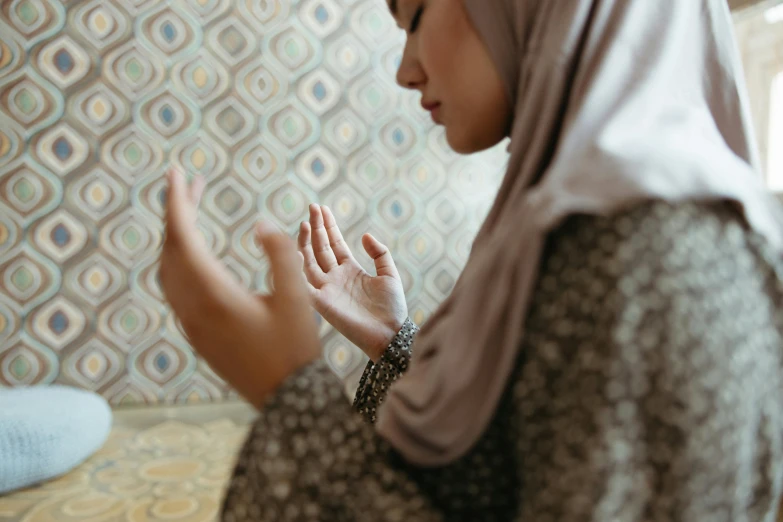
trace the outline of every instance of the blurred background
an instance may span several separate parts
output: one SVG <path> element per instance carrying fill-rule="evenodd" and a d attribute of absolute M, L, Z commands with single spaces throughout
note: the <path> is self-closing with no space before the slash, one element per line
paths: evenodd
<path fill-rule="evenodd" d="M 737 35 L 748 87 L 753 115 L 765 176 L 771 188 L 777 192 L 783 194 L 783 0 L 730 0 L 729 4 L 735 9 L 734 14 Z"/>
<path fill-rule="evenodd" d="M 267 287 L 267 263 L 252 241 L 251 227 L 261 219 L 271 220 L 293 235 L 312 201 L 330 206 L 359 260 L 372 269 L 358 240 L 367 231 L 389 245 L 403 276 L 411 317 L 420 325 L 451 290 L 505 169 L 505 145 L 477 156 L 460 157 L 449 151 L 444 135 L 419 106 L 419 96 L 399 89 L 394 80 L 404 37 L 380 0 L 0 0 L 0 388 L 60 383 L 98 393 L 115 407 L 115 427 L 105 447 L 80 469 L 49 485 L 0 499 L 0 521 L 213 520 L 222 491 L 253 412 L 189 347 L 164 301 L 157 280 L 157 249 L 161 241 L 163 174 L 171 164 L 208 180 L 199 225 L 214 252 L 243 284 L 263 292 Z M 783 1 L 731 0 L 766 177 L 772 189 L 783 192 Z M 322 321 L 324 357 L 352 394 L 367 358 Z"/>
<path fill-rule="evenodd" d="M 251 240 L 251 227 L 260 219 L 270 219 L 293 234 L 311 201 L 330 205 L 360 260 L 366 261 L 358 239 L 369 231 L 391 247 L 404 277 L 412 317 L 421 324 L 451 289 L 504 169 L 504 147 L 471 158 L 450 153 L 442 132 L 419 107 L 419 95 L 398 89 L 394 80 L 403 40 L 382 0 L 125 0 L 103 1 L 5 0 L 0 13 L 0 384 L 10 386 L 60 383 L 96 391 L 115 405 L 216 401 L 233 396 L 227 385 L 191 352 L 164 302 L 157 281 L 156 250 L 161 238 L 163 173 L 170 164 L 208 179 L 200 225 L 214 251 L 243 284 L 264 291 L 268 266 Z M 783 191 L 783 145 L 783 105 L 783 4 L 737 0 L 734 7 L 758 135 L 770 185 Z M 358 350 L 323 323 L 325 357 L 350 388 L 366 361 Z"/>
<path fill-rule="evenodd" d="M 171 164 L 209 180 L 199 224 L 216 254 L 243 284 L 264 291 L 268 267 L 252 241 L 251 226 L 266 218 L 294 234 L 311 201 L 330 205 L 359 259 L 367 260 L 358 239 L 369 231 L 392 248 L 404 278 L 412 316 L 420 324 L 451 289 L 503 170 L 503 149 L 475 158 L 460 158 L 449 151 L 442 132 L 434 127 L 415 94 L 403 92 L 393 81 L 400 58 L 402 37 L 382 0 L 279 0 L 105 1 L 3 0 L 0 33 L 0 381 L 5 386 L 59 383 L 96 391 L 115 405 L 216 401 L 233 396 L 227 385 L 192 353 L 164 302 L 157 280 L 157 248 L 161 239 L 163 172 Z M 334 371 L 351 382 L 364 367 L 363 354 L 323 323 L 325 355 Z"/>

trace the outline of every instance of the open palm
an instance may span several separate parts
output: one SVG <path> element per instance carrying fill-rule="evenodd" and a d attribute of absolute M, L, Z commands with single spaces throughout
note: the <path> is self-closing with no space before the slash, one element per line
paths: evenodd
<path fill-rule="evenodd" d="M 337 225 L 334 217 L 328 208 L 313 204 L 310 208 L 310 220 L 301 224 L 298 244 L 299 250 L 304 259 L 304 269 L 315 309 L 342 334 L 366 353 L 373 360 L 377 361 L 407 318 L 407 307 L 399 274 L 388 249 L 369 234 L 364 235 L 361 241 L 366 252 L 374 261 L 377 275 L 373 276 L 366 272 L 354 258 Z"/>

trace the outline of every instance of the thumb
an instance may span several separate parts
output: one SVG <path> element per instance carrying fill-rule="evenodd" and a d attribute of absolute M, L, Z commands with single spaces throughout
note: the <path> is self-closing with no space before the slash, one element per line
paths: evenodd
<path fill-rule="evenodd" d="M 396 279 L 400 279 L 398 271 L 388 248 L 368 233 L 362 237 L 362 244 L 366 252 L 374 261 L 377 275 L 392 277 Z"/>
<path fill-rule="evenodd" d="M 262 222 L 257 225 L 255 232 L 256 243 L 268 254 L 274 287 L 274 296 L 290 303 L 301 301 L 306 303 L 309 299 L 306 287 L 303 283 L 301 258 L 294 242 L 273 225 L 269 223 Z"/>
<path fill-rule="evenodd" d="M 168 184 L 166 196 L 166 215 L 165 213 L 167 238 L 179 242 L 183 240 L 186 235 L 185 231 L 188 224 L 190 207 L 189 195 L 183 175 L 177 170 L 173 168 L 168 170 L 167 175 Z"/>

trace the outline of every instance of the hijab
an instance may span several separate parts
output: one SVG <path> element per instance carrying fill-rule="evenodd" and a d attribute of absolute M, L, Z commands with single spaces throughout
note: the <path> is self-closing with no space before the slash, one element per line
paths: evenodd
<path fill-rule="evenodd" d="M 460 458 L 476 443 L 489 424 L 510 377 L 525 333 L 525 322 L 547 235 L 572 214 L 608 216 L 653 198 L 670 202 L 723 200 L 735 202 L 751 229 L 763 235 L 778 254 L 783 250 L 783 210 L 761 180 L 757 151 L 730 13 L 725 0 L 461 0 L 501 75 L 513 108 L 509 167 L 493 205 L 474 243 L 466 265 L 451 294 L 416 336 L 410 370 L 393 385 L 379 413 L 377 429 L 409 462 L 422 466 L 441 466 Z"/>

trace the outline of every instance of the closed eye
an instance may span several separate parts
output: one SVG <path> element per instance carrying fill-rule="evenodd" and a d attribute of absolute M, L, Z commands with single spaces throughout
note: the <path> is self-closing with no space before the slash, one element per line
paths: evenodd
<path fill-rule="evenodd" d="M 411 25 L 409 31 L 410 33 L 414 33 L 418 27 L 419 24 L 423 13 L 423 6 L 420 6 L 416 12 L 411 22 Z"/>

